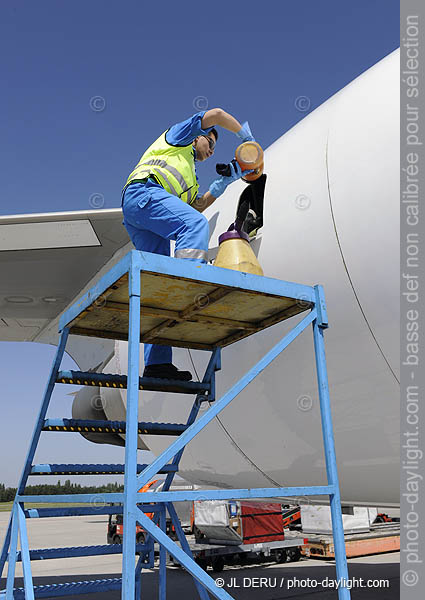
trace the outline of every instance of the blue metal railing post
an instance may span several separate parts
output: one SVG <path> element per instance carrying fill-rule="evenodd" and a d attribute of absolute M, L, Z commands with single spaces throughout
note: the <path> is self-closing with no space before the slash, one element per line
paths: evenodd
<path fill-rule="evenodd" d="M 17 504 L 17 511 L 21 550 L 21 556 L 24 579 L 25 599 L 28 600 L 34 600 L 34 590 L 30 558 L 25 516 L 22 504 Z"/>
<path fill-rule="evenodd" d="M 129 273 L 129 321 L 128 344 L 128 376 L 126 422 L 125 457 L 124 497 L 123 522 L 122 600 L 134 600 L 135 590 L 135 557 L 136 535 L 136 506 L 135 501 L 136 493 L 140 486 L 137 486 L 137 460 L 138 426 L 139 374 L 140 339 L 140 269 L 136 266 L 132 252 Z"/>
<path fill-rule="evenodd" d="M 324 341 L 324 329 L 328 327 L 324 294 L 322 286 L 315 286 L 317 317 L 313 322 L 313 332 L 320 405 L 323 438 L 328 484 L 334 487 L 334 491 L 330 496 L 330 503 L 335 554 L 337 580 L 340 584 L 338 591 L 338 600 L 350 600 L 351 596 L 349 588 L 343 584 L 348 581 L 348 574 L 341 506 L 339 484 L 331 412 Z"/>
<path fill-rule="evenodd" d="M 11 535 L 9 552 L 8 559 L 8 565 L 6 589 L 6 600 L 13 600 L 13 592 L 14 584 L 17 553 L 18 531 L 18 505 L 15 500 L 12 511 Z"/>

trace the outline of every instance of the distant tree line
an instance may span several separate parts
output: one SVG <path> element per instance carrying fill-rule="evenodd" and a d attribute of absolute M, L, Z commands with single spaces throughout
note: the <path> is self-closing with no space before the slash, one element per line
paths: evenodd
<path fill-rule="evenodd" d="M 84 486 L 77 483 L 73 483 L 69 480 L 66 480 L 63 484 L 59 481 L 55 484 L 46 484 L 30 485 L 25 488 L 25 494 L 30 495 L 45 495 L 68 494 L 83 494 L 116 493 L 123 492 L 124 486 L 115 482 L 97 486 Z M 7 487 L 1 483 L 0 486 L 0 502 L 9 502 L 14 500 L 16 494 L 17 488 Z"/>

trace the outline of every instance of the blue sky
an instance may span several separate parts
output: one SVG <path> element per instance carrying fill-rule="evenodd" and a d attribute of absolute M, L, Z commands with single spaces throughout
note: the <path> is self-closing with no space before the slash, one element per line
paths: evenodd
<path fill-rule="evenodd" d="M 120 206 L 120 189 L 144 149 L 166 128 L 202 109 L 220 106 L 242 121 L 248 120 L 255 137 L 265 148 L 340 89 L 399 46 L 399 3 L 394 0 L 358 0 L 352 3 L 333 0 L 216 2 L 208 4 L 190 0 L 183 3 L 128 1 L 4 0 L 0 8 L 1 142 L 0 215 L 91 209 L 90 199 L 93 194 L 101 194 L 100 208 L 111 208 Z M 2 342 L 0 346 L 2 372 L 9 376 L 2 381 L 2 408 L 0 481 L 12 486 L 17 480 L 54 349 L 40 345 Z M 64 434 L 60 439 L 63 455 L 73 442 L 73 454 L 63 461 L 121 462 L 122 450 L 97 446 Z M 215 162 L 226 162 L 232 158 L 238 139 L 222 129 L 214 159 L 197 167 L 202 192 L 206 190 L 215 173 Z M 71 400 L 68 388 L 55 394 L 55 416 L 69 416 Z M 40 460 L 47 460 L 58 439 L 43 443 Z M 67 358 L 64 366 L 72 367 L 72 360 Z"/>

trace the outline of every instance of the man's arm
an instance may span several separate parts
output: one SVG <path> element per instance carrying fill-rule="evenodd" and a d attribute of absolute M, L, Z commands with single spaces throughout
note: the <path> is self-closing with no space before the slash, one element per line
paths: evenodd
<path fill-rule="evenodd" d="M 206 111 L 201 121 L 201 128 L 206 129 L 218 125 L 238 135 L 243 141 L 254 140 L 247 121 L 242 125 L 230 114 L 220 108 L 216 108 Z M 198 196 L 191 206 L 202 213 L 205 210 L 222 194 L 227 185 L 243 176 L 252 172 L 252 169 L 242 172 L 237 162 L 234 167 L 231 167 L 233 171 L 232 175 L 228 177 L 221 176 L 211 184 L 210 189 L 212 188 L 216 195 L 213 195 L 209 190 L 202 196 Z"/>
<path fill-rule="evenodd" d="M 201 122 L 202 128 L 205 129 L 217 125 L 222 127 L 236 134 L 241 129 L 242 125 L 231 115 L 222 109 L 220 108 L 214 108 L 207 111 L 204 115 Z"/>
<path fill-rule="evenodd" d="M 201 212 L 201 213 L 209 207 L 216 199 L 211 193 L 211 192 L 208 191 L 200 197 L 199 195 L 191 205 L 194 208 L 199 212 Z"/>
<path fill-rule="evenodd" d="M 243 171 L 237 162 L 235 161 L 229 164 L 231 173 L 229 176 L 220 176 L 215 180 L 211 184 L 208 191 L 202 196 L 198 196 L 192 204 L 191 206 L 200 212 L 202 212 L 212 204 L 225 190 L 229 184 L 253 172 L 253 170 L 247 170 Z"/>

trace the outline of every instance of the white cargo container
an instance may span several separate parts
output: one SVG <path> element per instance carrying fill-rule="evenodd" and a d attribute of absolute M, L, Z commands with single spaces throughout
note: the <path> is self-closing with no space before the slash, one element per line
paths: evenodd
<path fill-rule="evenodd" d="M 330 507 L 319 505 L 308 505 L 300 504 L 302 529 L 304 533 L 317 533 L 332 534 L 332 525 Z M 352 533 L 369 532 L 371 523 L 372 524 L 378 513 L 378 508 L 356 507 L 344 507 L 342 516 L 344 529 L 344 533 Z"/>

